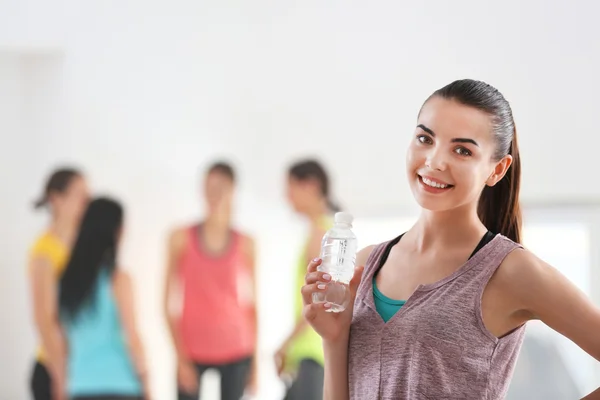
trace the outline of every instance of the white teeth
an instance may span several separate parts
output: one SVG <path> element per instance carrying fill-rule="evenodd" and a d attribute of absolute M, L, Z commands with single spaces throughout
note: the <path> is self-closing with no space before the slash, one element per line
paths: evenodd
<path fill-rule="evenodd" d="M 423 177 L 421 177 L 423 182 L 427 185 L 436 188 L 447 188 L 448 186 L 449 185 L 442 184 L 435 182 Z"/>

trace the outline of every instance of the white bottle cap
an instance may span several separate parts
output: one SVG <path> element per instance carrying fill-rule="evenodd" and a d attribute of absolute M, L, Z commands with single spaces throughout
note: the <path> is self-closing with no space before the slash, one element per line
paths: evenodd
<path fill-rule="evenodd" d="M 334 217 L 334 222 L 337 223 L 349 224 L 350 226 L 353 222 L 353 215 L 347 212 L 337 212 Z"/>

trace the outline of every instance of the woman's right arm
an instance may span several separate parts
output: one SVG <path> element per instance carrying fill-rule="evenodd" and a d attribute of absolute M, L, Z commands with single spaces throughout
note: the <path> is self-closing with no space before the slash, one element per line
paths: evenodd
<path fill-rule="evenodd" d="M 350 283 L 351 301 L 352 306 L 340 313 L 326 313 L 327 304 L 312 304 L 312 293 L 321 290 L 317 285 L 321 282 L 326 282 L 322 272 L 318 272 L 317 268 L 321 260 L 314 261 L 309 264 L 306 280 L 306 284 L 302 289 L 304 305 L 304 314 L 307 321 L 323 339 L 323 346 L 325 362 L 324 391 L 324 400 L 349 400 L 348 363 L 348 348 L 354 301 L 366 262 L 374 246 L 370 246 L 363 249 L 357 254 L 356 263 L 357 267 Z"/>
<path fill-rule="evenodd" d="M 174 287 L 177 282 L 177 261 L 185 243 L 185 236 L 183 230 L 176 230 L 170 235 L 167 246 L 167 260 L 165 282 L 163 304 L 164 315 L 167 321 L 170 335 L 178 360 L 182 358 L 184 354 L 182 346 L 176 317 L 171 313 L 170 304 L 174 291 Z"/>
<path fill-rule="evenodd" d="M 56 396 L 64 396 L 65 387 L 66 361 L 66 344 L 59 321 L 58 312 L 58 305 L 57 282 L 50 261 L 43 257 L 36 257 L 31 260 L 29 267 L 31 290 L 33 298 L 34 320 L 39 333 L 43 348 L 46 354 L 46 365 L 52 378 L 53 390 Z"/>
<path fill-rule="evenodd" d="M 189 360 L 182 343 L 181 335 L 177 320 L 177 316 L 171 312 L 171 301 L 174 294 L 174 289 L 178 282 L 177 275 L 178 260 L 186 244 L 186 231 L 183 229 L 178 229 L 171 234 L 168 243 L 167 254 L 167 261 L 163 302 L 164 312 L 173 346 L 176 354 L 177 362 L 177 374 L 178 390 L 191 393 L 197 393 L 198 389 L 198 377 L 193 363 Z"/>

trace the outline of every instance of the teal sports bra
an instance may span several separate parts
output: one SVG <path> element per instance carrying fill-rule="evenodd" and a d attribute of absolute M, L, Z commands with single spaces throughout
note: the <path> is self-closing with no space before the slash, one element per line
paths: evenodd
<path fill-rule="evenodd" d="M 372 282 L 373 288 L 374 302 L 377 311 L 384 321 L 384 322 L 388 322 L 396 313 L 406 302 L 405 300 L 395 300 L 388 297 L 381 293 L 376 284 L 375 278 L 374 276 Z"/>
<path fill-rule="evenodd" d="M 405 300 L 398 300 L 392 299 L 386 296 L 377 288 L 376 281 L 377 272 L 384 265 L 389 255 L 391 248 L 398 243 L 403 235 L 402 234 L 388 244 L 381 259 L 380 263 L 377 267 L 377 271 L 374 275 L 372 282 L 374 303 L 377 311 L 384 321 L 387 322 L 403 307 L 406 302 Z M 483 237 L 469 258 L 470 258 L 494 238 L 496 235 L 488 231 Z"/>

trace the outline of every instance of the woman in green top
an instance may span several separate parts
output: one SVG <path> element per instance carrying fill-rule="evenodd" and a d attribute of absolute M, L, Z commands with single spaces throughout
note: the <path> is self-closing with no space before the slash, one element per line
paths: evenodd
<path fill-rule="evenodd" d="M 323 166 L 315 160 L 306 160 L 293 164 L 288 171 L 288 199 L 295 210 L 307 218 L 310 222 L 310 234 L 298 260 L 296 267 L 295 311 L 295 327 L 276 353 L 275 360 L 278 374 L 287 373 L 291 374 L 294 378 L 293 382 L 286 394 L 285 400 L 321 400 L 323 393 L 323 354 L 321 338 L 302 317 L 302 301 L 300 290 L 304 283 L 304 279 L 307 264 L 311 259 L 319 256 L 322 237 L 332 224 L 331 213 L 339 210 L 329 199 L 329 178 Z"/>

